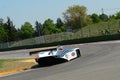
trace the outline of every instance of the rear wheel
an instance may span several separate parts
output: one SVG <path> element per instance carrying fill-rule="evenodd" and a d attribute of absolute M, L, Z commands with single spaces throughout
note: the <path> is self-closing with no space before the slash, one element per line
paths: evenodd
<path fill-rule="evenodd" d="M 78 49 L 76 50 L 77 56 L 78 57 L 82 56 L 81 55 L 80 50 Z"/>
<path fill-rule="evenodd" d="M 38 62 L 38 64 L 43 66 L 46 65 L 44 66 L 48 65 L 52 65 L 53 64 L 55 60 L 54 59 L 56 58 L 52 57 L 45 57 L 43 58 L 39 58 L 37 62 Z"/>
<path fill-rule="evenodd" d="M 67 62 L 67 60 L 62 58 L 57 58 L 53 56 L 54 57 L 50 56 L 52 57 L 47 57 L 36 59 L 36 62 L 41 66 L 49 66 L 58 64 L 62 63 Z"/>

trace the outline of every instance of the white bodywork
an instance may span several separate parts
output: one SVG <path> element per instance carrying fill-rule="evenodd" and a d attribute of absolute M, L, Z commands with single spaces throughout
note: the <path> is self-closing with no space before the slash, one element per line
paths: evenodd
<path fill-rule="evenodd" d="M 77 58 L 76 47 L 74 50 L 65 54 L 62 58 L 67 59 L 69 61 L 75 58 Z"/>
<path fill-rule="evenodd" d="M 67 61 L 69 61 L 73 59 L 81 56 L 79 48 L 67 49 L 63 49 L 62 47 L 58 47 L 58 49 L 57 47 L 55 51 L 55 48 L 53 51 L 52 49 L 50 50 L 39 51 L 35 52 L 30 52 L 33 54 L 35 54 L 35 58 L 36 62 L 39 62 L 40 60 L 46 58 L 44 59 L 48 58 L 48 60 L 52 58 L 51 57 L 56 59 L 60 58 L 58 59 L 63 59 Z"/>

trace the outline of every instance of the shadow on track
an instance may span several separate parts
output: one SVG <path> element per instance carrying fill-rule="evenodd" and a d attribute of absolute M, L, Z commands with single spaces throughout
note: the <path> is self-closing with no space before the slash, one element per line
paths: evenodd
<path fill-rule="evenodd" d="M 53 65 L 61 64 L 67 62 L 67 60 L 59 58 L 55 59 L 57 58 L 52 58 L 54 59 L 47 60 L 49 59 L 39 60 L 38 64 L 31 67 L 31 69 L 39 68 L 44 67 L 55 66 Z"/>

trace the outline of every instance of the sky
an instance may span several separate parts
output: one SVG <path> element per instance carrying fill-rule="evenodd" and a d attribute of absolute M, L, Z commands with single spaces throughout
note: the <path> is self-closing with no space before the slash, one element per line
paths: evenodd
<path fill-rule="evenodd" d="M 102 12 L 102 7 L 104 12 L 104 13 L 109 15 L 114 14 L 119 11 L 120 11 L 120 0 L 0 0 L 0 18 L 3 18 L 5 22 L 7 19 L 7 17 L 11 17 L 9 18 L 13 21 L 13 25 L 14 24 L 16 28 L 20 28 L 24 23 L 25 22 L 30 22 L 33 26 L 35 25 L 35 21 L 37 21 L 43 24 L 43 22 L 49 18 L 53 20 L 54 22 L 59 18 L 63 19 L 63 17 L 62 13 L 66 11 L 67 10 L 69 6 L 77 5 L 84 6 L 87 8 L 87 14 L 98 13 L 96 14 L 101 14 Z"/>

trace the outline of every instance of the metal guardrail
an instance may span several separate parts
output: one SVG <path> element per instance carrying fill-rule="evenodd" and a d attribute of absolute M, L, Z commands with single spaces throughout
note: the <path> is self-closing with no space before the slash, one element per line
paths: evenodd
<path fill-rule="evenodd" d="M 120 21 L 116 21 L 114 22 L 110 22 L 99 25 L 96 25 L 85 27 L 79 30 L 75 30 L 72 32 L 66 32 L 55 34 L 42 36 L 33 38 L 27 39 L 24 40 L 11 42 L 3 43 L 0 44 L 0 49 L 14 47 L 20 46 L 31 45 L 46 43 L 57 42 L 65 40 L 78 39 L 82 38 L 91 37 L 105 35 L 110 35 L 120 33 Z"/>

